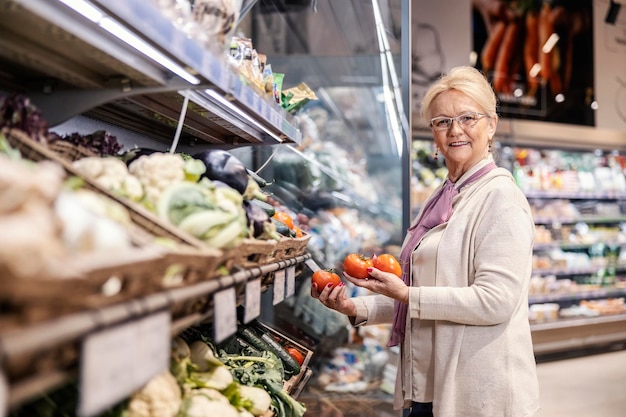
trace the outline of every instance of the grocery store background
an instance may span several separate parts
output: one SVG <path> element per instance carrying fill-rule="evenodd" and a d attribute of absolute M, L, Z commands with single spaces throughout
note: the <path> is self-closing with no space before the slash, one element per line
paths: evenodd
<path fill-rule="evenodd" d="M 542 417 L 576 416 L 615 417 L 624 415 L 626 374 L 626 203 L 626 4 L 608 0 L 551 1 L 562 12 L 555 45 L 555 71 L 562 77 L 560 87 L 540 79 L 537 87 L 520 62 L 505 80 L 481 58 L 491 32 L 499 21 L 519 11 L 507 2 L 493 0 L 455 1 L 366 0 L 336 1 L 310 0 L 262 0 L 241 2 L 245 11 L 232 34 L 250 39 L 256 51 L 265 55 L 274 72 L 284 74 L 284 88 L 305 83 L 317 96 L 287 121 L 302 133 L 297 143 L 260 142 L 252 146 L 237 139 L 236 128 L 227 133 L 228 141 L 215 143 L 198 120 L 185 120 L 177 149 L 191 154 L 215 147 L 227 150 L 272 183 L 265 189 L 306 222 L 311 239 L 306 250 L 317 267 L 339 269 L 347 253 L 398 253 L 404 230 L 424 199 L 446 177 L 444 163 L 434 159 L 430 133 L 419 116 L 419 99 L 430 82 L 452 66 L 470 64 L 485 70 L 498 89 L 501 117 L 497 135 L 499 164 L 511 169 L 533 207 L 537 230 L 534 267 L 529 304 L 543 400 Z M 310 267 L 299 265 L 293 295 L 277 302 L 277 292 L 266 289 L 261 298 L 260 319 L 310 352 L 308 367 L 312 371 L 295 390 L 311 416 L 400 416 L 390 407 L 397 352 L 385 348 L 388 330 L 385 326 L 353 329 L 345 319 L 309 298 Z M 130 149 L 136 146 L 167 151 L 172 145 L 177 113 L 159 113 L 158 96 L 148 94 L 144 97 L 119 96 L 52 124 L 51 130 L 60 135 L 106 129 Z M 30 67 L 27 88 L 20 84 L 20 45 L 29 45 L 30 34 L 15 32 L 8 16 L 1 25 L 0 56 L 5 69 L 0 75 L 0 91 L 30 91 L 55 85 Z M 32 377 L 19 393 L 22 406 L 40 386 L 56 388 L 67 380 L 46 369 L 41 378 Z M 162 9 L 164 16 L 172 16 L 176 1 L 151 1 L 145 8 Z M 12 396 L 11 390 L 0 389 L 0 405 Z M 522 57 L 525 37 L 511 46 Z M 105 0 L 93 2 L 107 9 L 118 7 Z M 38 58 L 61 67 L 60 61 L 48 56 Z M 6 337 L 7 348 L 14 353 L 19 347 Z M 65 108 L 58 100 L 44 109 Z M 236 103 L 244 100 L 232 93 L 226 97 Z M 220 124 L 221 112 L 206 125 Z M 127 22 L 141 33 L 140 21 Z M 191 314 L 176 322 L 193 323 Z M 56 53 L 81 56 L 79 50 Z M 7 14 L 15 1 L 5 1 Z M 64 340 L 63 332 L 48 340 Z M 78 359 L 64 358 L 76 368 Z M 159 45 L 163 51 L 178 45 Z M 256 130 L 259 123 L 246 126 Z"/>

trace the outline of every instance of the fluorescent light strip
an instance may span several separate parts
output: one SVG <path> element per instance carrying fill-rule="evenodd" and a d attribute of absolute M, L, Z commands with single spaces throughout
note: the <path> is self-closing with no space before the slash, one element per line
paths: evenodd
<path fill-rule="evenodd" d="M 83 0 L 59 0 L 59 1 L 72 9 L 94 23 L 98 23 L 104 16 L 102 12 L 91 4 Z"/>
<path fill-rule="evenodd" d="M 200 79 L 195 76 L 143 40 L 117 21 L 106 15 L 90 3 L 83 0 L 58 0 L 62 3 L 69 7 L 89 20 L 97 24 L 102 28 L 122 41 L 126 43 L 154 61 L 168 69 L 187 81 L 195 85 L 200 84 Z"/>

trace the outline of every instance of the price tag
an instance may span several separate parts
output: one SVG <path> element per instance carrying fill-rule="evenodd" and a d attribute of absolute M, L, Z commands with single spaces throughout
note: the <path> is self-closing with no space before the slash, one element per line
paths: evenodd
<path fill-rule="evenodd" d="M 247 282 L 246 287 L 245 300 L 244 323 L 247 323 L 259 316 L 261 311 L 261 279 L 259 278 Z"/>
<path fill-rule="evenodd" d="M 216 343 L 219 343 L 236 332 L 237 328 L 236 305 L 236 296 L 235 289 L 232 287 L 216 292 L 213 298 L 214 304 L 214 338 Z"/>
<path fill-rule="evenodd" d="M 171 332 L 169 312 L 162 312 L 148 317 L 101 331 L 87 336 L 82 345 L 80 373 L 80 396 L 77 414 L 82 417 L 88 417 L 97 415 L 124 399 L 147 383 L 150 379 L 167 368 L 169 363 L 170 339 Z"/>
<path fill-rule="evenodd" d="M 271 122 L 272 125 L 278 128 L 280 127 L 281 119 L 281 118 L 280 114 L 276 111 L 272 109 L 270 118 Z"/>
<path fill-rule="evenodd" d="M 293 265 L 286 269 L 286 292 L 285 297 L 288 298 L 294 295 L 295 291 L 295 266 Z"/>
<path fill-rule="evenodd" d="M 317 263 L 311 258 L 305 261 L 305 265 L 313 272 L 315 272 L 321 269 Z"/>
<path fill-rule="evenodd" d="M 273 305 L 276 305 L 284 301 L 285 295 L 285 269 L 275 271 L 274 275 L 273 292 Z"/>
<path fill-rule="evenodd" d="M 0 372 L 0 417 L 5 417 L 7 412 L 9 399 L 9 385 L 5 376 L 4 373 Z"/>
<path fill-rule="evenodd" d="M 139 358 L 137 358 L 137 366 L 151 378 L 157 375 L 169 367 L 170 362 L 171 342 L 171 318 L 169 312 L 165 311 L 142 319 L 138 323 L 138 332 L 135 337 L 139 347 Z"/>

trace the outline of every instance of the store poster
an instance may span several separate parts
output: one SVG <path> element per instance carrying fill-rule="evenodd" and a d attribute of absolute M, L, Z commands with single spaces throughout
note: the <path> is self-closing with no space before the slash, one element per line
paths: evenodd
<path fill-rule="evenodd" d="M 594 68 L 592 0 L 528 0 L 524 1 L 496 0 L 473 0 L 472 7 L 473 49 L 476 61 L 475 66 L 487 74 L 499 99 L 499 111 L 503 117 L 593 126 L 595 122 Z"/>
<path fill-rule="evenodd" d="M 621 7 L 613 6 L 618 8 L 617 14 L 613 19 L 609 13 L 611 5 L 610 0 L 594 0 L 594 22 L 595 34 L 594 41 L 596 81 L 596 97 L 598 104 L 596 123 L 597 127 L 601 128 L 626 132 L 626 2 L 622 0 Z"/>

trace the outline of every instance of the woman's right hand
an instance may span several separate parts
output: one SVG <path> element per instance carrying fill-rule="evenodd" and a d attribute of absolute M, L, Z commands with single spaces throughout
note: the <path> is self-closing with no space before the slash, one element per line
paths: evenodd
<path fill-rule="evenodd" d="M 311 290 L 311 296 L 317 299 L 328 308 L 332 309 L 348 316 L 356 317 L 356 306 L 353 300 L 347 296 L 345 283 L 341 283 L 333 287 L 332 284 L 320 289 L 315 283 L 312 283 Z"/>

